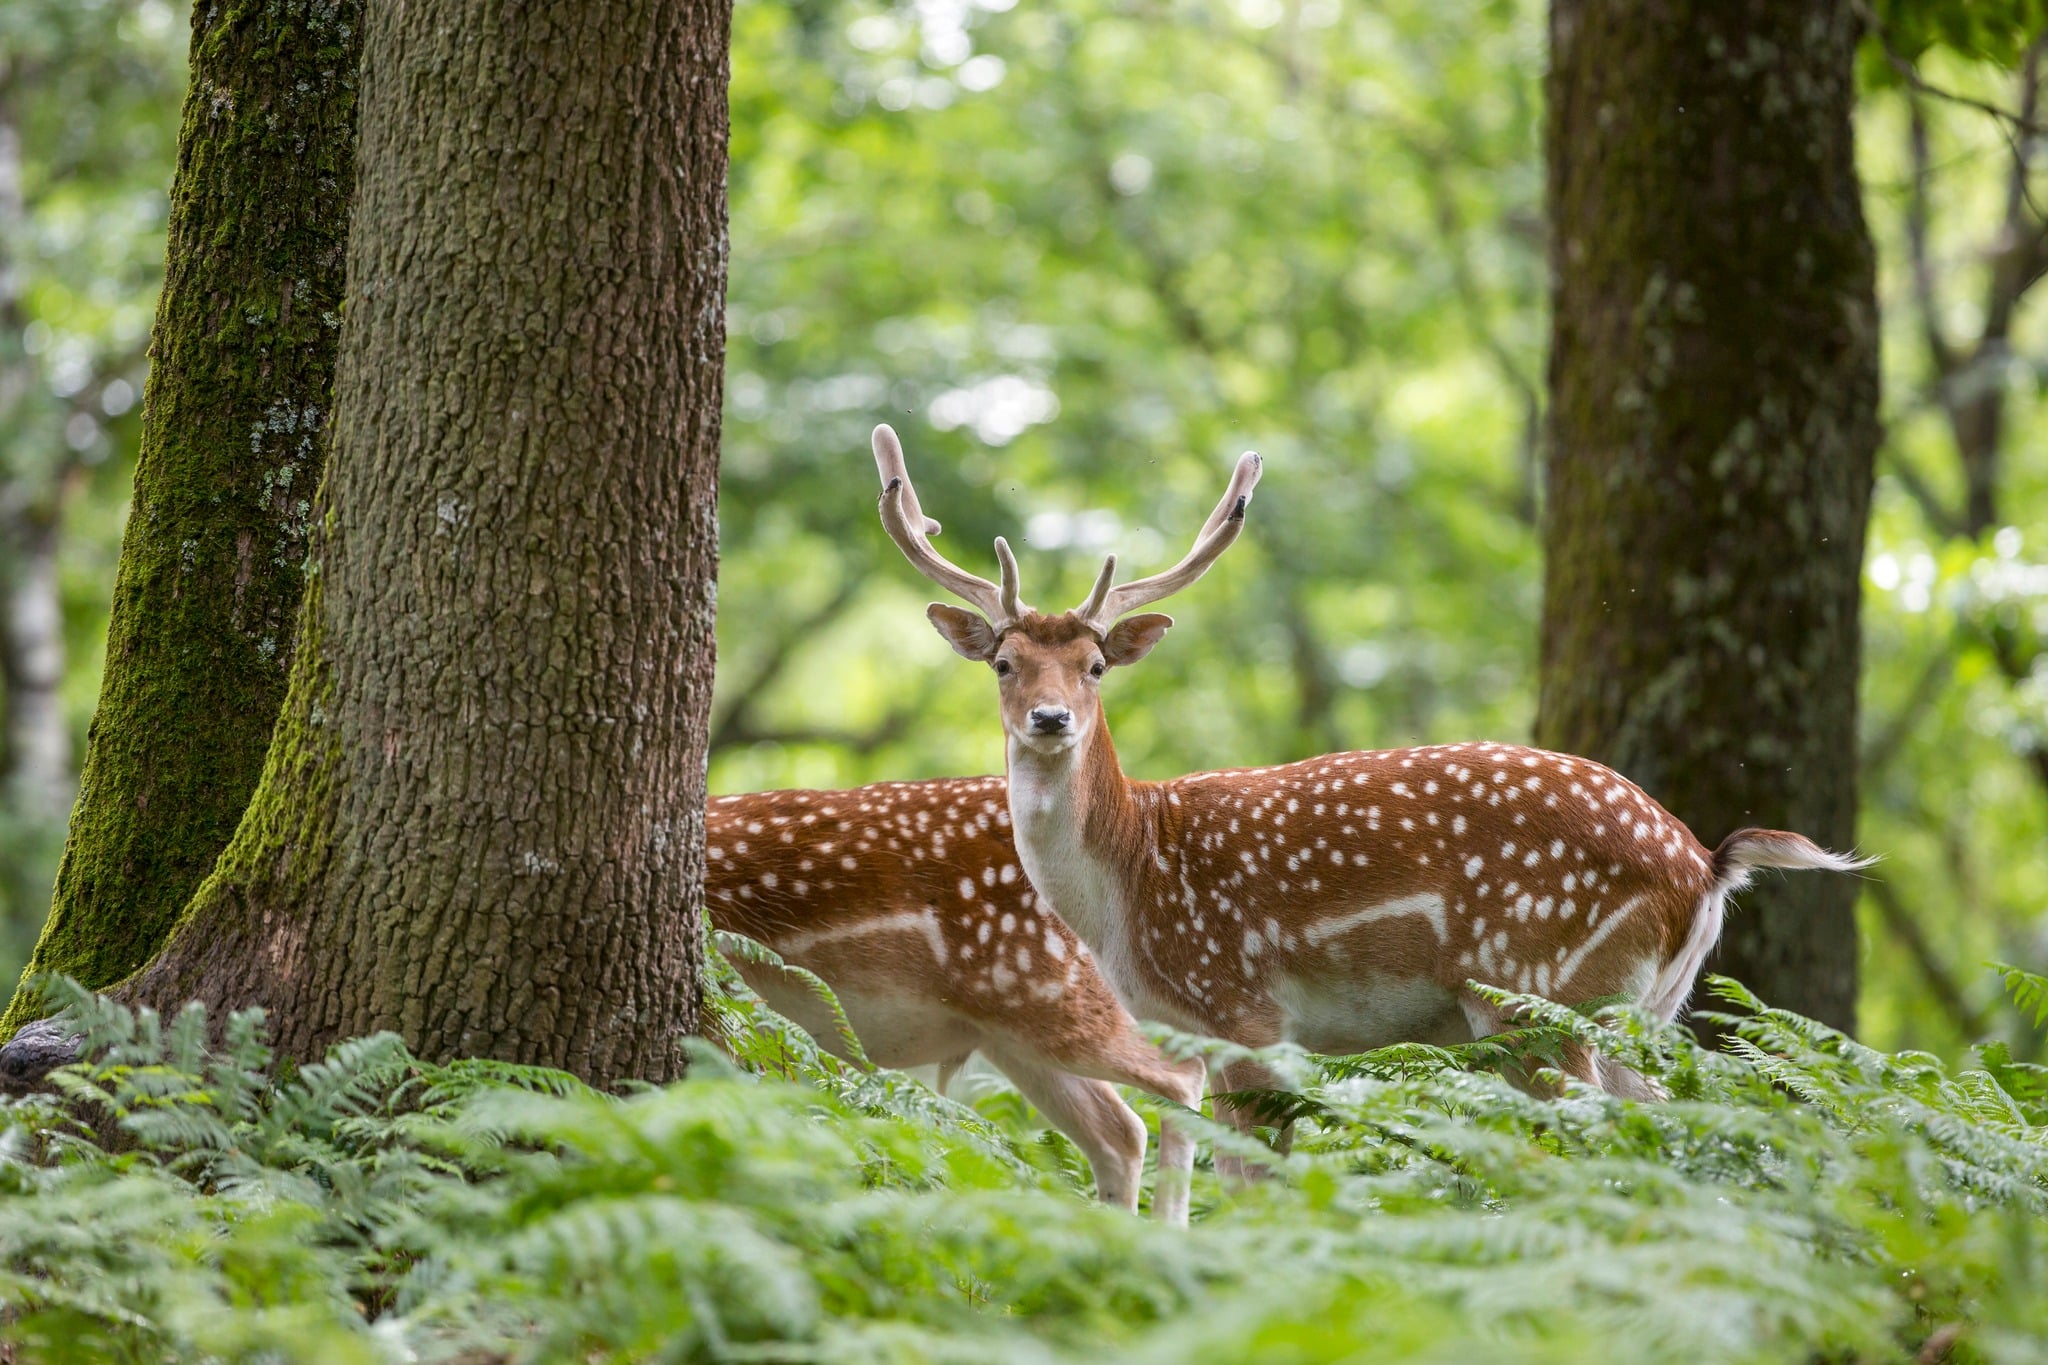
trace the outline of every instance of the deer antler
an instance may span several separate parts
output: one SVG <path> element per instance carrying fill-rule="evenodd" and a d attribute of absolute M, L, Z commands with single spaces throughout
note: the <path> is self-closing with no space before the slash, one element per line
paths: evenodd
<path fill-rule="evenodd" d="M 1142 606 L 1165 598 L 1194 583 L 1235 540 L 1243 528 L 1244 514 L 1262 471 L 1262 458 L 1254 452 L 1246 452 L 1239 458 L 1225 493 L 1200 530 L 1191 549 L 1181 561 L 1166 571 L 1113 588 L 1116 555 L 1109 555 L 1089 595 L 1073 614 L 1098 633 L 1105 633 L 1116 620 Z"/>
<path fill-rule="evenodd" d="M 911 482 L 900 442 L 891 427 L 883 423 L 874 429 L 872 445 L 883 488 L 880 499 L 880 515 L 885 531 L 922 575 L 979 610 L 998 633 L 1031 611 L 1020 597 L 1018 565 L 1005 539 L 998 537 L 994 546 L 1001 569 L 1001 586 L 960 569 L 933 550 L 928 538 L 940 532 L 940 523 L 924 515 Z"/>

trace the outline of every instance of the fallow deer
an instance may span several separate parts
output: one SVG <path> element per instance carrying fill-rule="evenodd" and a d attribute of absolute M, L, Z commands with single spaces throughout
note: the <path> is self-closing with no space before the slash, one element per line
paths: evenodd
<path fill-rule="evenodd" d="M 1849 870 L 1865 865 L 1789 832 L 1738 829 L 1710 853 L 1688 828 L 1622 775 L 1583 758 L 1505 744 L 1467 743 L 1331 755 L 1274 767 L 1200 773 L 1163 782 L 1128 781 L 1119 767 L 1098 692 L 1105 671 L 1143 659 L 1173 622 L 1164 614 L 1131 614 L 1194 583 L 1238 537 L 1262 463 L 1247 452 L 1185 558 L 1164 573 L 1116 586 L 1112 554 L 1081 606 L 1055 616 L 1022 602 L 1015 557 L 999 538 L 1000 585 L 966 572 L 937 554 L 894 431 L 882 425 L 873 437 L 884 529 L 921 573 L 975 609 L 932 604 L 927 616 L 958 654 L 991 666 L 998 680 L 1014 838 L 1023 867 L 1045 902 L 1087 942 L 1111 984 L 1134 1015 L 1256 1047 L 1292 1040 L 1314 1051 L 1350 1053 L 1402 1041 L 1458 1041 L 1497 1032 L 1503 1020 L 1468 981 L 1533 993 L 1569 1005 L 1621 995 L 1668 1021 L 1678 1016 L 1721 929 L 1725 904 L 1759 867 Z M 1565 1070 L 1619 1093 L 1646 1094 L 1640 1076 L 1575 1050 Z M 1225 1074 L 1226 1089 L 1265 1079 Z"/>
<path fill-rule="evenodd" d="M 714 926 L 755 939 L 831 985 L 862 1048 L 878 1064 L 893 1067 L 939 1065 L 942 1078 L 979 1050 L 1089 1159 L 1102 1201 L 1136 1209 L 1146 1142 L 1145 1125 L 1108 1082 L 1132 1085 L 1191 1108 L 1202 1100 L 1201 1065 L 1170 1061 L 1142 1037 L 1072 930 L 1044 908 L 1024 876 L 1013 844 L 1001 777 L 879 784 L 848 791 L 774 791 L 712 798 L 707 807 L 706 903 Z M 769 966 L 735 963 L 754 990 L 837 1054 L 845 1051 L 830 1011 L 803 983 Z M 1167 1222 L 1186 1223 L 1193 1140 L 1171 1121 L 1163 1123 L 1153 1213 Z"/>

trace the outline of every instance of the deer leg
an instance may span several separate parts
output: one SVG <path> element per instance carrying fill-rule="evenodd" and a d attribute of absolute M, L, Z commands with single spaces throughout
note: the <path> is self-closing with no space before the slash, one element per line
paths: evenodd
<path fill-rule="evenodd" d="M 957 1074 L 972 1057 L 972 1051 L 936 1063 L 935 1091 L 942 1097 L 948 1096 L 950 1084 Z"/>
<path fill-rule="evenodd" d="M 1153 1200 L 1153 1217 L 1171 1226 L 1187 1226 L 1196 1140 L 1184 1122 L 1169 1114 L 1161 1114 L 1158 1175 Z M 1206 1084 L 1207 1068 L 1200 1060 L 1193 1060 L 1176 1065 L 1162 1062 L 1132 1073 L 1131 1083 L 1192 1110 L 1199 1107 Z"/>
<path fill-rule="evenodd" d="M 1220 1071 L 1221 1090 L 1228 1092 L 1244 1090 L 1288 1090 L 1283 1078 L 1263 1063 L 1247 1058 L 1224 1064 Z M 1230 1184 L 1241 1184 L 1265 1178 L 1265 1167 L 1232 1154 L 1218 1152 L 1215 1163 L 1218 1176 Z M 1239 1132 L 1249 1136 L 1261 1118 L 1256 1111 L 1219 1101 L 1217 1105 L 1218 1116 Z M 1274 1147 L 1283 1155 L 1291 1149 L 1294 1124 L 1289 1120 L 1278 1126 Z"/>
<path fill-rule="evenodd" d="M 1622 1099 L 1661 1101 L 1668 1099 L 1668 1093 L 1662 1085 L 1644 1076 L 1633 1068 L 1605 1057 L 1600 1064 L 1601 1082 L 1608 1093 Z"/>
<path fill-rule="evenodd" d="M 1558 1068 L 1564 1074 L 1599 1089 L 1606 1089 L 1605 1064 L 1597 1052 L 1577 1042 L 1569 1042 L 1564 1045 Z"/>
<path fill-rule="evenodd" d="M 1102 1202 L 1136 1211 L 1141 1180 L 1147 1137 L 1144 1123 L 1107 1082 L 1078 1076 L 1018 1051 L 990 1047 L 986 1054 L 1051 1124 L 1075 1142 L 1088 1159 L 1095 1178 L 1098 1195 Z"/>
<path fill-rule="evenodd" d="M 1461 992 L 1460 1004 L 1475 1041 L 1503 1032 L 1510 1022 L 1497 1007 L 1477 995 Z M 1560 1072 L 1593 1086 L 1605 1089 L 1601 1060 L 1595 1052 L 1576 1042 L 1567 1042 L 1556 1067 Z M 1557 1087 L 1541 1084 L 1524 1066 L 1516 1065 L 1506 1069 L 1503 1074 L 1517 1087 L 1540 1098 L 1556 1098 L 1560 1093 Z"/>

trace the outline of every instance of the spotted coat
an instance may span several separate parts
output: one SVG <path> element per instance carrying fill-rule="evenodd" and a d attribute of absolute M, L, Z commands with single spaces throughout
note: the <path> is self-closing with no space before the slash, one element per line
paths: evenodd
<path fill-rule="evenodd" d="M 1077 935 L 1046 909 L 1025 877 L 1012 840 L 1003 778 L 987 777 L 873 785 L 849 791 L 772 791 L 712 798 L 707 809 L 707 905 L 714 926 L 756 939 L 832 986 L 868 1056 L 887 1066 L 939 1065 L 943 1074 L 981 1051 L 1089 1155 L 1105 1200 L 1133 1204 L 1144 1145 L 1144 1127 L 1107 1082 L 1131 1084 L 1189 1106 L 1201 1100 L 1201 1068 L 1173 1064 L 1142 1038 Z M 751 985 L 831 1048 L 840 1046 L 829 1014 L 808 990 L 769 968 L 741 966 Z M 1183 1221 L 1192 1143 L 1172 1132 L 1162 1141 L 1161 1169 L 1174 1168 L 1178 1189 L 1163 1187 L 1154 1207 L 1167 1219 Z"/>

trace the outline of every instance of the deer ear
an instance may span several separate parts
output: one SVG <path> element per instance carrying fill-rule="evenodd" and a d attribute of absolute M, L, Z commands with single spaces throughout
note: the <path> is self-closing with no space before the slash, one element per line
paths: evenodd
<path fill-rule="evenodd" d="M 1102 648 L 1105 660 L 1110 666 L 1122 666 L 1136 663 L 1151 651 L 1173 624 L 1172 617 L 1159 613 L 1145 613 L 1125 618 L 1116 623 L 1104 638 Z"/>
<path fill-rule="evenodd" d="M 944 604 L 934 603 L 927 608 L 927 617 L 941 636 L 963 657 L 980 662 L 986 662 L 993 658 L 997 643 L 995 631 L 979 613 Z"/>

